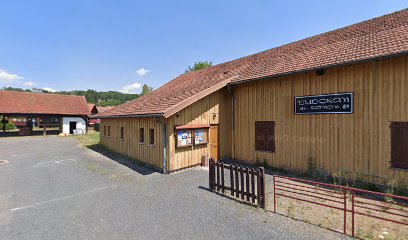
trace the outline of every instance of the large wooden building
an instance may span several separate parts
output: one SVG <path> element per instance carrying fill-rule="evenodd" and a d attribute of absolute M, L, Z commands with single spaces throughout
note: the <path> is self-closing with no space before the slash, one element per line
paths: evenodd
<path fill-rule="evenodd" d="M 200 164 L 206 156 L 218 159 L 227 158 L 302 171 L 306 171 L 311 163 L 326 174 L 340 173 L 378 183 L 393 179 L 408 185 L 408 9 L 397 12 L 235 60 L 179 76 L 148 95 L 129 102 L 98 115 L 101 119 L 101 143 L 108 148 L 169 172 Z"/>

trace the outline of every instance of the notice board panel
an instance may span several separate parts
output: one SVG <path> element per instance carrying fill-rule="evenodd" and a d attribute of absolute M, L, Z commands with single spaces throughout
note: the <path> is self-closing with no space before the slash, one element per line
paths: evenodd
<path fill-rule="evenodd" d="M 177 133 L 177 145 L 176 147 L 178 148 L 191 146 L 193 145 L 193 141 L 192 130 L 178 130 Z"/>
<path fill-rule="evenodd" d="M 195 132 L 194 145 L 207 144 L 208 142 L 208 129 L 196 129 Z"/>

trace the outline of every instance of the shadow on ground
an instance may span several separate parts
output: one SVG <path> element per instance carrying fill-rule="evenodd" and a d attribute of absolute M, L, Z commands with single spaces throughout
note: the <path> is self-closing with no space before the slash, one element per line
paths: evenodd
<path fill-rule="evenodd" d="M 320 224 L 315 223 L 296 218 L 284 213 L 280 212 L 273 212 L 273 202 L 268 201 L 270 197 L 273 198 L 273 192 L 267 192 L 266 198 L 266 202 L 272 205 L 267 205 L 265 209 L 261 209 L 257 204 L 258 200 L 252 201 L 247 201 L 246 195 L 244 200 L 242 198 L 242 194 L 240 194 L 240 197 L 236 197 L 236 194 L 231 194 L 231 190 L 226 190 L 223 194 L 221 187 L 217 190 L 212 191 L 210 188 L 203 186 L 198 186 L 199 189 L 209 192 L 213 193 L 223 198 L 228 199 L 241 204 L 252 207 L 255 209 L 260 209 L 270 214 L 276 214 L 281 216 L 286 217 L 298 222 L 302 222 L 328 230 L 332 232 L 343 234 L 341 231 L 327 227 L 325 227 Z M 253 164 L 240 162 L 232 160 L 223 160 L 224 163 L 238 166 L 246 168 L 246 167 L 251 168 L 255 168 L 262 167 L 258 164 Z M 265 168 L 266 175 L 269 175 L 269 179 L 275 175 L 283 175 L 285 174 L 275 172 L 267 168 Z M 271 184 L 271 181 L 267 181 L 267 184 Z M 227 183 L 226 186 L 231 187 Z M 228 181 L 228 176 L 227 179 Z"/>
<path fill-rule="evenodd" d="M 160 173 L 162 172 L 158 169 L 152 166 L 126 156 L 118 153 L 113 152 L 105 148 L 99 144 L 93 144 L 95 145 L 90 145 L 85 147 L 104 156 L 124 166 L 125 166 L 142 175 L 149 175 L 153 173 Z"/>

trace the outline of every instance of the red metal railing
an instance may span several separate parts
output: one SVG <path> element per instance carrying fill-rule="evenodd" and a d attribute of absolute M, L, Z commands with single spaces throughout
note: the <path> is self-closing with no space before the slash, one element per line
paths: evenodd
<path fill-rule="evenodd" d="M 372 218 L 408 226 L 408 222 L 392 219 L 391 216 L 408 218 L 408 210 L 403 208 L 408 208 L 408 198 L 396 195 L 382 193 L 353 188 L 306 180 L 281 176 L 273 176 L 274 204 L 274 213 L 277 209 L 277 196 L 285 197 L 326 207 L 343 211 L 343 232 L 347 235 L 347 213 L 351 213 L 351 220 L 352 232 L 351 234 L 354 238 L 355 232 L 355 214 Z M 386 202 L 378 199 L 386 197 L 393 200 Z M 371 211 L 382 214 L 381 216 L 372 214 Z M 351 203 L 351 207 L 347 206 L 348 199 Z M 363 212 L 364 208 L 370 211 Z M 321 203 L 315 200 L 323 200 Z"/>

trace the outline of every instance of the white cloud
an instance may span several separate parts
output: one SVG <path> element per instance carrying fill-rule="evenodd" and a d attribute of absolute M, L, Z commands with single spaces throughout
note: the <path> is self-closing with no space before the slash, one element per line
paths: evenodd
<path fill-rule="evenodd" d="M 24 78 L 15 74 L 8 73 L 6 70 L 2 69 L 0 69 L 0 82 L 3 83 L 9 83 L 7 84 L 15 83 L 16 81 L 24 79 Z"/>
<path fill-rule="evenodd" d="M 143 66 L 143 68 L 141 68 L 136 71 L 139 76 L 143 76 L 149 73 L 151 71 L 147 69 L 146 70 Z"/>
<path fill-rule="evenodd" d="M 43 88 L 43 90 L 45 90 L 49 92 L 59 92 L 59 90 L 54 89 L 47 87 Z"/>
<path fill-rule="evenodd" d="M 22 82 L 21 84 L 27 87 L 31 87 L 35 86 L 35 83 L 31 82 Z"/>
<path fill-rule="evenodd" d="M 124 86 L 119 90 L 117 91 L 124 93 L 136 93 L 134 92 L 136 89 L 140 89 L 142 85 L 141 84 L 136 82 L 136 83 L 131 84 Z"/>

